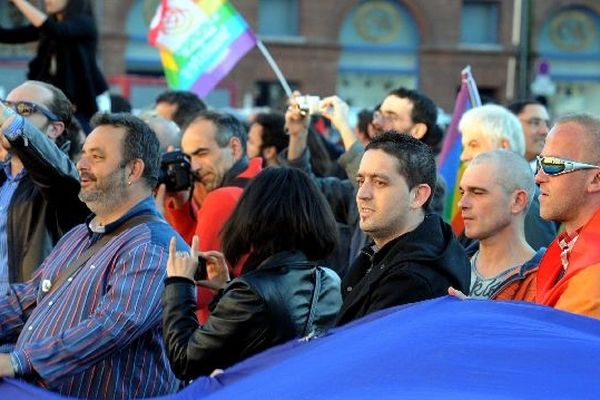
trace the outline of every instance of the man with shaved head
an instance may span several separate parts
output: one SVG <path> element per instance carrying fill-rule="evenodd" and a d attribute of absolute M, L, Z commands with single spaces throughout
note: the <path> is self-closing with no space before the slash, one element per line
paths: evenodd
<path fill-rule="evenodd" d="M 535 272 L 545 248 L 536 251 L 526 242 L 524 227 L 525 217 L 532 201 L 535 190 L 534 179 L 527 162 L 523 157 L 504 149 L 497 149 L 490 152 L 482 153 L 471 160 L 460 181 L 461 198 L 458 204 L 464 221 L 466 237 L 479 241 L 467 249 L 471 264 L 471 273 L 470 296 L 475 298 L 510 299 L 534 301 L 535 297 Z"/>

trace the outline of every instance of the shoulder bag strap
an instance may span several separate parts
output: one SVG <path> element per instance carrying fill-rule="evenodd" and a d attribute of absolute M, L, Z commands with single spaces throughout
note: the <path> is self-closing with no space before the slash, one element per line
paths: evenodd
<path fill-rule="evenodd" d="M 74 274 L 99 250 L 111 239 L 128 229 L 141 224 L 153 221 L 162 221 L 162 219 L 154 215 L 146 214 L 133 217 L 124 222 L 112 231 L 104 235 L 100 238 L 91 246 L 82 253 L 77 259 L 72 262 L 64 269 L 61 272 L 56 279 L 50 286 L 45 292 L 42 284 L 42 289 L 43 295 L 48 295 L 54 291 L 64 283 L 64 281 Z"/>

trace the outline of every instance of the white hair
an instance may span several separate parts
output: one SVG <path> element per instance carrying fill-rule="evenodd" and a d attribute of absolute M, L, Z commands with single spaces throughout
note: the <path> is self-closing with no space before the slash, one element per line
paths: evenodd
<path fill-rule="evenodd" d="M 464 114 L 459 123 L 459 129 L 464 136 L 478 135 L 486 137 L 498 143 L 503 140 L 507 141 L 510 147 L 510 151 L 522 156 L 525 156 L 525 139 L 522 127 L 517 117 L 504 107 L 493 104 L 488 104 L 471 109 Z"/>

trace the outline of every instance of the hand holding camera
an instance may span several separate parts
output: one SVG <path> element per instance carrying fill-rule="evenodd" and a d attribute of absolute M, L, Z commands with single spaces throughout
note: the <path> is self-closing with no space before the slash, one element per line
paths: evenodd
<path fill-rule="evenodd" d="M 155 192 L 155 203 L 158 210 L 161 214 L 165 215 L 164 211 L 168 201 L 175 210 L 183 207 L 186 202 L 189 201 L 191 195 L 190 188 L 193 180 L 191 172 L 191 165 L 188 157 L 179 150 L 174 150 L 171 145 L 166 153 L 162 154 L 157 185 Z"/>
<path fill-rule="evenodd" d="M 194 235 L 192 242 L 190 251 L 177 251 L 175 237 L 171 238 L 169 245 L 169 254 L 167 262 L 167 277 L 183 277 L 194 281 L 197 286 L 206 287 L 213 290 L 223 289 L 230 279 L 228 267 L 225 259 L 222 253 L 215 251 L 199 252 L 199 237 Z"/>
<path fill-rule="evenodd" d="M 175 192 L 187 190 L 191 187 L 192 182 L 191 165 L 189 157 L 180 150 L 167 151 L 162 155 L 160 165 L 158 184 L 165 184 L 168 192 Z"/>
<path fill-rule="evenodd" d="M 297 97 L 297 104 L 301 115 L 303 116 L 312 115 L 321 112 L 321 100 L 319 96 L 306 95 L 302 95 Z"/>

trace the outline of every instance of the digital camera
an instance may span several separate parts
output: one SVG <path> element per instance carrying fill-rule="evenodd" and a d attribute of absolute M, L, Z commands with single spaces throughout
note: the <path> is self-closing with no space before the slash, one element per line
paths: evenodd
<path fill-rule="evenodd" d="M 161 158 L 158 182 L 159 185 L 165 183 L 167 191 L 172 192 L 185 190 L 191 187 L 192 183 L 191 164 L 188 156 L 178 150 L 164 153 Z"/>
<path fill-rule="evenodd" d="M 302 95 L 297 97 L 297 102 L 300 112 L 303 116 L 310 115 L 320 112 L 320 100 L 321 100 L 319 96 L 306 95 Z"/>

